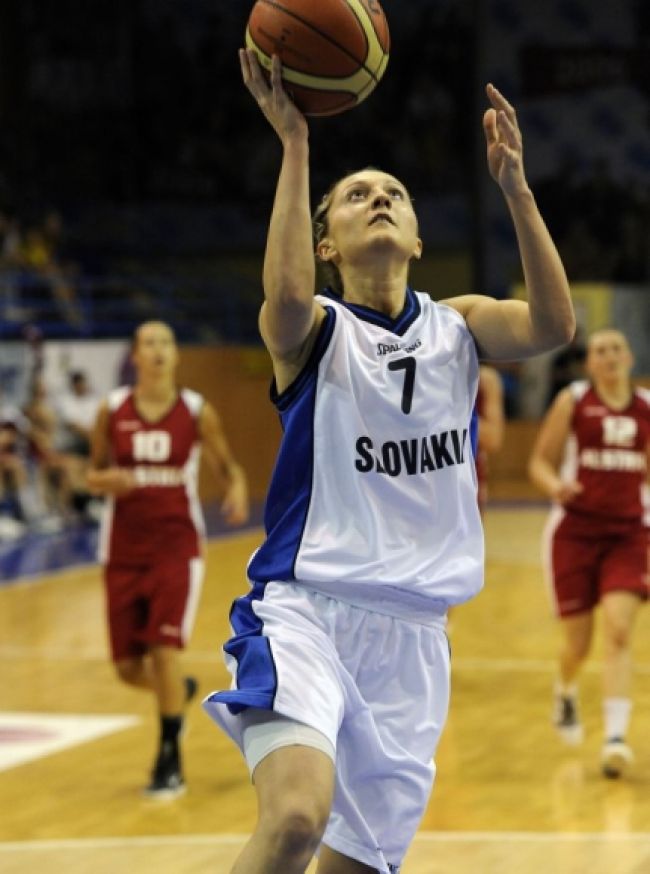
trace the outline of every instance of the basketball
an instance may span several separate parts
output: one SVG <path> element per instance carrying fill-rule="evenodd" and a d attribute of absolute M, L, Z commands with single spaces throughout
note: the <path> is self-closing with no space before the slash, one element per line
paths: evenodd
<path fill-rule="evenodd" d="M 255 51 L 263 70 L 270 72 L 272 55 L 277 54 L 282 64 L 283 85 L 301 112 L 310 116 L 326 116 L 341 113 L 361 103 L 375 88 L 385 72 L 389 57 L 390 39 L 387 21 L 378 0 L 257 0 L 249 18 L 246 33 L 246 46 Z"/>

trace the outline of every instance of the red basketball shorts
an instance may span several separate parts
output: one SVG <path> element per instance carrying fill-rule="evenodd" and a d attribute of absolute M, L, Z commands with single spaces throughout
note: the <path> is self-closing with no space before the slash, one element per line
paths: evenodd
<path fill-rule="evenodd" d="M 618 534 L 594 531 L 588 535 L 572 531 L 570 521 L 566 516 L 559 521 L 552 516 L 547 527 L 547 564 L 557 615 L 564 617 L 592 610 L 605 594 L 616 591 L 626 591 L 637 595 L 644 600 L 648 598 L 649 591 L 648 564 L 650 541 L 648 529 L 635 528 L 626 533 Z"/>
<path fill-rule="evenodd" d="M 139 567 L 108 565 L 104 569 L 107 615 L 113 661 L 117 661 L 141 655 L 153 646 L 162 645 L 183 648 L 190 637 L 200 597 L 204 565 L 201 557 L 186 559 L 167 558 L 149 566 Z"/>

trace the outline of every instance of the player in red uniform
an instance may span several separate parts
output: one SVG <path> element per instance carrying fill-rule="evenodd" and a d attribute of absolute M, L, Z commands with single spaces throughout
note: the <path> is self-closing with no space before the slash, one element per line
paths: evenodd
<path fill-rule="evenodd" d="M 599 602 L 602 610 L 604 641 L 604 740 L 602 764 L 604 776 L 619 777 L 632 760 L 632 753 L 625 741 L 631 709 L 631 637 L 638 608 L 648 595 L 648 529 L 644 524 L 644 506 L 650 437 L 650 392 L 631 386 L 632 354 L 625 337 L 617 330 L 606 329 L 593 333 L 588 342 L 586 370 L 590 380 L 574 382 L 558 394 L 542 425 L 530 460 L 529 473 L 534 483 L 556 502 L 547 527 L 548 556 L 558 615 L 564 628 L 556 693 L 555 724 L 566 743 L 580 743 L 583 734 L 576 703 L 576 680 L 580 666 L 590 650 L 593 632 L 593 610 Z M 564 452 L 564 466 L 559 466 Z"/>
<path fill-rule="evenodd" d="M 160 745 L 147 793 L 157 797 L 172 797 L 185 789 L 178 743 L 185 705 L 196 689 L 195 679 L 182 676 L 179 651 L 189 639 L 199 598 L 203 569 L 201 542 L 203 523 L 197 492 L 199 456 L 202 447 L 215 473 L 226 481 L 222 511 L 229 525 L 243 524 L 248 516 L 247 486 L 243 471 L 232 456 L 215 409 L 197 393 L 177 387 L 175 376 L 179 352 L 170 326 L 154 321 L 142 324 L 135 333 L 132 356 L 137 375 L 135 387 L 114 389 L 100 408 L 93 434 L 89 487 L 95 493 L 109 496 L 100 537 L 100 557 L 104 565 L 112 656 L 120 679 L 130 684 L 155 692 L 160 718 Z"/>
<path fill-rule="evenodd" d="M 504 417 L 503 387 L 499 373 L 495 368 L 481 363 L 479 370 L 479 379 L 476 403 L 476 412 L 478 416 L 478 448 L 476 460 L 476 467 L 478 486 L 478 500 L 482 513 L 485 508 L 487 501 L 487 487 L 488 459 L 489 455 L 499 450 L 503 444 L 505 422 Z"/>

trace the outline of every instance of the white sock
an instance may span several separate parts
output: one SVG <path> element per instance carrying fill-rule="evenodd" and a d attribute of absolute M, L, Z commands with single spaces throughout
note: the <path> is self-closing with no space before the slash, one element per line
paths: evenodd
<path fill-rule="evenodd" d="M 605 732 L 605 738 L 608 739 L 616 737 L 621 738 L 625 738 L 630 720 L 632 705 L 631 699 L 627 698 L 618 697 L 604 699 L 603 705 Z"/>
<path fill-rule="evenodd" d="M 555 694 L 562 697 L 575 699 L 577 698 L 578 690 L 577 683 L 573 682 L 569 683 L 565 683 L 560 679 L 558 678 L 555 683 Z"/>

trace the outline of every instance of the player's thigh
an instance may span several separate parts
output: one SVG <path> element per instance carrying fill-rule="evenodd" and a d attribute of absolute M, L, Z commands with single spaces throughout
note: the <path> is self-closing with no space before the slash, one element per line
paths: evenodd
<path fill-rule="evenodd" d="M 588 653 L 590 649 L 593 635 L 594 623 L 594 617 L 593 610 L 587 611 L 561 617 L 561 626 L 565 643 L 575 658 L 584 658 Z"/>
<path fill-rule="evenodd" d="M 551 553 L 551 576 L 556 602 L 556 610 L 560 617 L 570 616 L 592 610 L 598 601 L 599 594 L 598 590 L 599 568 L 601 560 L 602 547 L 599 541 L 556 535 L 552 538 Z"/>
<path fill-rule="evenodd" d="M 104 569 L 106 601 L 106 610 L 112 656 L 115 662 L 140 657 L 145 650 L 140 637 L 147 618 L 146 604 L 140 592 L 140 586 L 142 575 L 140 569 L 109 566 Z"/>
<path fill-rule="evenodd" d="M 178 647 L 184 646 L 192 632 L 200 599 L 204 568 L 203 559 L 195 557 L 179 557 L 159 561 L 149 569 L 147 575 L 148 579 L 147 584 L 149 607 L 147 634 L 150 643 Z"/>
<path fill-rule="evenodd" d="M 263 758 L 255 768 L 253 778 L 258 799 L 260 825 L 276 826 L 289 821 L 295 816 L 304 817 L 317 829 L 324 830 L 332 803 L 335 779 L 334 763 L 330 757 L 320 750 L 308 746 L 295 745 L 279 747 Z"/>
<path fill-rule="evenodd" d="M 603 619 L 603 633 L 606 645 L 612 646 L 616 649 L 629 646 L 635 621 L 642 599 L 636 592 L 624 590 L 613 590 L 608 592 L 603 596 L 601 604 Z"/>
<path fill-rule="evenodd" d="M 603 598 L 610 593 L 619 592 L 626 592 L 636 595 L 639 599 L 644 600 L 648 599 L 649 587 L 649 559 L 650 539 L 648 529 L 643 528 L 630 533 L 628 536 L 611 541 L 602 560 L 600 575 L 600 591 Z"/>
<path fill-rule="evenodd" d="M 328 847 L 323 845 L 320 851 L 318 864 L 316 874 L 376 874 L 377 869 L 368 866 L 359 861 L 343 855 Z"/>

